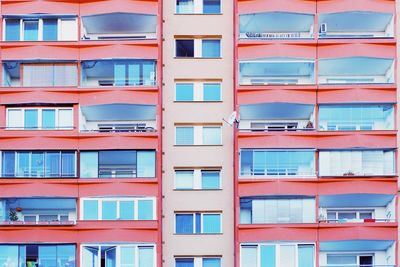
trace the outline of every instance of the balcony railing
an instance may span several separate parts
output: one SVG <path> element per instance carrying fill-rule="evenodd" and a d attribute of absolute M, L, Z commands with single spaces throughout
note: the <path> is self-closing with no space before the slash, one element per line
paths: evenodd
<path fill-rule="evenodd" d="M 396 267 L 396 265 L 383 265 L 377 264 L 379 265 L 373 264 L 364 264 L 360 265 L 346 264 L 332 264 L 328 265 L 320 265 L 320 267 Z"/>
<path fill-rule="evenodd" d="M 99 169 L 99 177 L 102 178 L 131 178 L 137 177 L 137 173 L 136 168 L 103 168 Z"/>
<path fill-rule="evenodd" d="M 147 124 L 98 124 L 98 129 L 85 129 L 80 131 L 83 132 L 156 132 L 156 129 L 153 127 L 149 127 L 145 125 Z"/>
<path fill-rule="evenodd" d="M 35 225 L 42 226 L 46 225 L 57 226 L 72 225 L 76 225 L 77 222 L 75 220 L 71 221 L 72 220 L 64 221 L 57 220 L 45 221 L 21 221 L 17 220 L 19 221 L 0 221 L 0 225 L 3 226 L 37 226 Z"/>
<path fill-rule="evenodd" d="M 373 218 L 369 219 L 320 219 L 319 222 L 322 223 L 364 223 L 371 222 L 369 223 L 382 222 L 395 222 L 395 220 L 394 219 L 380 218 L 371 219 Z"/>

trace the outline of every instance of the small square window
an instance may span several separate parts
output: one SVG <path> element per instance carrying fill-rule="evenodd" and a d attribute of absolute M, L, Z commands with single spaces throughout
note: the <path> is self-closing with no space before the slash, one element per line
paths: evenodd
<path fill-rule="evenodd" d="M 193 189 L 194 187 L 194 171 L 175 171 L 175 188 L 178 189 Z"/>
<path fill-rule="evenodd" d="M 220 52 L 221 48 L 220 47 L 220 40 L 202 40 L 202 57 L 207 58 L 219 58 L 221 53 Z"/>
<path fill-rule="evenodd" d="M 176 13 L 181 14 L 187 14 L 194 13 L 194 0 L 177 0 L 176 3 Z"/>
<path fill-rule="evenodd" d="M 201 174 L 201 183 L 202 189 L 220 189 L 220 172 L 218 171 L 202 171 Z"/>
<path fill-rule="evenodd" d="M 176 145 L 193 145 L 194 143 L 194 128 L 192 127 L 176 127 Z"/>
<path fill-rule="evenodd" d="M 221 143 L 221 127 L 203 127 L 203 145 L 220 145 Z"/>
<path fill-rule="evenodd" d="M 206 14 L 220 14 L 221 12 L 221 4 L 220 0 L 204 0 L 203 5 L 203 13 Z"/>
<path fill-rule="evenodd" d="M 176 57 L 194 57 L 194 40 L 176 40 Z"/>
<path fill-rule="evenodd" d="M 221 99 L 221 88 L 220 84 L 214 84 L 208 83 L 203 85 L 203 97 L 204 101 L 220 101 Z"/>
<path fill-rule="evenodd" d="M 39 21 L 37 20 L 24 20 L 23 24 L 24 26 L 24 40 L 27 41 L 37 41 L 38 39 L 38 33 Z"/>
<path fill-rule="evenodd" d="M 6 19 L 5 28 L 6 26 L 5 33 L 5 40 L 8 41 L 19 41 L 20 39 L 20 20 L 18 19 Z"/>
<path fill-rule="evenodd" d="M 176 85 L 176 101 L 193 101 L 194 99 L 194 84 L 192 83 L 179 83 L 177 84 Z"/>

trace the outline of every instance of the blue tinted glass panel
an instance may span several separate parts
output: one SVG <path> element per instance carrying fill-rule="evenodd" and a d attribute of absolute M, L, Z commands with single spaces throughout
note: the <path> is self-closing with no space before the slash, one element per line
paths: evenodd
<path fill-rule="evenodd" d="M 7 19 L 6 21 L 5 40 L 8 41 L 19 41 L 20 39 L 20 20 L 18 19 Z"/>
<path fill-rule="evenodd" d="M 132 201 L 121 201 L 120 204 L 120 219 L 123 220 L 133 220 L 134 218 L 134 202 Z"/>
<path fill-rule="evenodd" d="M 58 267 L 74 267 L 76 266 L 75 255 L 75 246 L 73 245 L 57 245 L 57 259 L 59 263 Z"/>
<path fill-rule="evenodd" d="M 195 232 L 199 234 L 199 233 L 203 232 L 201 230 L 201 215 L 200 213 L 196 213 L 195 216 Z"/>
<path fill-rule="evenodd" d="M 202 181 L 202 189 L 219 189 L 220 187 L 220 173 L 218 172 L 207 171 L 203 171 L 202 174 L 201 183 Z"/>
<path fill-rule="evenodd" d="M 146 178 L 156 177 L 155 176 L 155 168 L 156 170 L 155 163 L 156 158 L 155 154 L 155 151 L 137 151 L 137 177 Z"/>
<path fill-rule="evenodd" d="M 75 177 L 75 153 L 73 152 L 62 152 L 61 159 L 62 157 L 62 177 Z"/>
<path fill-rule="evenodd" d="M 84 212 L 83 217 L 84 220 L 98 220 L 98 201 L 96 200 L 84 200 L 83 203 L 83 208 Z"/>
<path fill-rule="evenodd" d="M 97 178 L 98 176 L 98 152 L 81 152 L 80 155 L 80 178 Z"/>
<path fill-rule="evenodd" d="M 31 177 L 44 177 L 44 154 L 43 152 L 32 152 L 31 155 Z"/>
<path fill-rule="evenodd" d="M 177 234 L 189 234 L 193 233 L 193 214 L 176 214 L 176 228 L 175 230 Z"/>
<path fill-rule="evenodd" d="M 194 99 L 194 87 L 193 83 L 178 83 L 180 84 L 176 84 L 176 101 L 193 101 Z"/>
<path fill-rule="evenodd" d="M 37 129 L 38 127 L 38 110 L 33 109 L 31 110 L 27 109 L 26 111 L 25 109 L 24 120 L 24 127 L 27 129 Z"/>
<path fill-rule="evenodd" d="M 38 250 L 39 252 L 39 258 L 41 265 L 39 266 L 48 267 L 57 267 L 57 247 L 55 246 L 39 246 Z"/>
<path fill-rule="evenodd" d="M 45 176 L 48 177 L 55 177 L 60 176 L 60 171 L 61 167 L 60 160 L 60 153 L 58 152 L 47 152 L 45 158 Z"/>
<path fill-rule="evenodd" d="M 221 139 L 221 127 L 203 127 L 203 144 L 206 145 L 217 145 L 221 144 L 222 140 Z"/>
<path fill-rule="evenodd" d="M 194 40 L 176 40 L 176 57 L 194 57 Z"/>
<path fill-rule="evenodd" d="M 152 247 L 139 247 L 139 267 L 154 267 L 154 248 Z"/>
<path fill-rule="evenodd" d="M 30 173 L 29 169 L 30 165 L 29 163 L 30 153 L 26 152 L 18 152 L 17 155 L 17 176 L 20 177 L 30 177 Z"/>
<path fill-rule="evenodd" d="M 298 250 L 298 267 L 313 267 L 314 265 L 314 246 L 312 245 L 299 245 Z"/>
<path fill-rule="evenodd" d="M 221 5 L 220 0 L 204 0 L 203 5 L 203 13 L 206 14 L 217 14 L 221 13 Z"/>
<path fill-rule="evenodd" d="M 8 151 L 3 153 L 2 172 L 3 172 L 2 175 L 4 177 L 11 177 L 15 176 L 15 152 L 10 152 Z"/>
<path fill-rule="evenodd" d="M 203 93 L 203 100 L 206 101 L 220 101 L 221 99 L 221 89 L 220 84 L 204 84 Z"/>
<path fill-rule="evenodd" d="M 153 220 L 153 201 L 151 200 L 139 200 L 138 203 L 138 220 Z"/>
<path fill-rule="evenodd" d="M 221 228 L 220 215 L 218 214 L 204 214 L 203 217 L 203 233 L 221 233 Z"/>
<path fill-rule="evenodd" d="M 175 267 L 194 267 L 194 259 L 192 258 L 183 258 L 179 259 L 175 259 Z"/>
<path fill-rule="evenodd" d="M 202 57 L 211 58 L 215 58 L 220 57 L 220 40 L 202 40 Z"/>
<path fill-rule="evenodd" d="M 276 265 L 276 249 L 274 245 L 262 245 L 260 249 L 260 267 L 275 267 Z"/>
<path fill-rule="evenodd" d="M 54 129 L 55 127 L 55 110 L 42 110 L 42 128 L 47 129 Z"/>
<path fill-rule="evenodd" d="M 115 86 L 124 86 L 126 83 L 126 64 L 115 64 L 114 67 L 114 82 Z"/>
<path fill-rule="evenodd" d="M 194 11 L 194 1 L 192 0 L 177 0 L 176 5 L 176 12 L 179 13 L 193 13 Z"/>
<path fill-rule="evenodd" d="M 221 259 L 217 258 L 204 258 L 203 261 L 203 266 L 201 267 L 221 267 Z"/>
<path fill-rule="evenodd" d="M 18 246 L 16 245 L 0 245 L 0 266 L 19 266 L 18 263 Z"/>
<path fill-rule="evenodd" d="M 116 220 L 117 218 L 117 202 L 115 201 L 103 201 L 102 204 L 102 219 L 105 220 Z"/>
<path fill-rule="evenodd" d="M 194 128 L 192 127 L 177 127 L 176 130 L 176 145 L 193 145 L 194 143 Z"/>
<path fill-rule="evenodd" d="M 37 41 L 38 39 L 38 20 L 26 20 L 23 22 L 24 28 L 24 40 L 27 41 Z"/>
<path fill-rule="evenodd" d="M 43 40 L 46 41 L 52 41 L 57 40 L 57 19 L 43 19 Z"/>
<path fill-rule="evenodd" d="M 121 252 L 121 267 L 134 267 L 135 265 L 135 247 L 130 247 L 122 246 L 120 250 Z"/>

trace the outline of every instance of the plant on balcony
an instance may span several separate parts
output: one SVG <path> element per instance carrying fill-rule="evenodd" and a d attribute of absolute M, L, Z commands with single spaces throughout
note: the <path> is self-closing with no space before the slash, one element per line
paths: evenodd
<path fill-rule="evenodd" d="M 9 220 L 12 221 L 18 221 L 18 219 L 17 212 L 15 210 L 11 209 L 9 211 Z"/>
<path fill-rule="evenodd" d="M 350 171 L 347 172 L 342 175 L 345 176 L 354 176 L 355 175 L 354 172 Z"/>

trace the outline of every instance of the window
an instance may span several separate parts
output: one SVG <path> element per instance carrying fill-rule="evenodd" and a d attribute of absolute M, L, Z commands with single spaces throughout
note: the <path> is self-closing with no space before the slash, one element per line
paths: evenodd
<path fill-rule="evenodd" d="M 372 254 L 355 254 L 350 253 L 346 254 L 327 254 L 327 264 L 334 266 L 355 266 L 372 267 L 374 263 L 374 255 Z"/>
<path fill-rule="evenodd" d="M 142 178 L 150 178 L 155 177 L 155 151 L 149 150 L 108 150 L 104 151 L 82 151 L 80 154 L 80 178 L 135 178 L 137 177 Z"/>
<path fill-rule="evenodd" d="M 221 267 L 221 258 L 219 257 L 178 257 L 176 258 L 175 259 L 175 267 L 196 267 L 194 266 L 203 267 Z"/>
<path fill-rule="evenodd" d="M 221 214 L 217 213 L 176 213 L 175 216 L 175 226 L 176 224 L 175 233 L 178 234 L 213 234 L 222 233 L 221 224 Z"/>
<path fill-rule="evenodd" d="M 39 261 L 42 266 L 76 267 L 75 250 L 75 245 L 69 245 L 65 244 L 61 245 L 51 244 L 15 244 L 11 245 L 0 245 L 0 266 L 35 266 Z"/>
<path fill-rule="evenodd" d="M 259 224 L 282 223 L 316 223 L 316 207 L 315 198 L 296 196 L 291 197 L 280 197 L 260 199 L 246 198 L 240 198 L 240 223 L 245 224 Z"/>
<path fill-rule="evenodd" d="M 176 83 L 175 87 L 176 91 L 175 98 L 176 101 L 180 102 L 191 101 L 200 102 L 204 101 L 211 102 L 221 101 L 221 83 L 213 83 L 205 82 L 207 83 L 199 82 L 193 82 L 191 83 Z"/>
<path fill-rule="evenodd" d="M 46 18 L 5 18 L 5 41 L 73 41 L 77 40 L 77 22 L 75 18 L 57 18 L 50 17 Z"/>
<path fill-rule="evenodd" d="M 222 145 L 222 139 L 221 126 L 176 126 L 176 137 L 175 144 L 178 145 Z"/>
<path fill-rule="evenodd" d="M 76 177 L 76 154 L 72 151 L 2 151 L 2 177 L 21 177 L 40 178 L 47 177 L 45 178 Z"/>
<path fill-rule="evenodd" d="M 87 267 L 156 267 L 156 258 L 155 245 L 151 244 L 116 244 L 86 244 L 82 245 L 81 254 L 81 265 Z"/>
<path fill-rule="evenodd" d="M 319 176 L 365 176 L 388 175 L 395 175 L 394 150 L 340 150 L 326 151 L 319 151 Z"/>
<path fill-rule="evenodd" d="M 176 39 L 176 57 L 193 58 L 221 58 L 221 39 Z"/>
<path fill-rule="evenodd" d="M 221 189 L 220 180 L 220 170 L 204 170 L 196 169 L 194 170 L 175 170 L 175 189 L 184 190 L 191 190 L 195 189 L 210 190 Z"/>
<path fill-rule="evenodd" d="M 289 243 L 275 244 L 241 244 L 240 255 L 240 267 L 314 267 L 315 263 L 315 251 L 314 244 L 293 244 Z"/>
<path fill-rule="evenodd" d="M 315 151 L 311 150 L 303 150 L 299 149 L 293 150 L 280 150 L 246 149 L 242 149 L 240 153 L 240 175 L 245 176 L 315 176 Z"/>
<path fill-rule="evenodd" d="M 7 129 L 24 130 L 66 130 L 73 129 L 73 109 L 71 108 L 7 108 Z"/>
<path fill-rule="evenodd" d="M 366 219 L 373 219 L 374 217 L 374 211 L 372 210 L 366 210 L 346 209 L 328 209 L 327 212 L 327 221 L 330 222 L 337 222 L 341 223 L 350 222 L 363 222 L 365 218 Z"/>
<path fill-rule="evenodd" d="M 86 220 L 155 220 L 156 215 L 155 200 L 154 198 L 124 198 L 120 197 L 118 198 L 85 198 L 81 199 L 81 206 L 83 207 L 81 213 L 81 219 Z"/>
<path fill-rule="evenodd" d="M 221 1 L 219 0 L 176 0 L 176 13 L 179 14 L 220 14 L 221 12 Z"/>
<path fill-rule="evenodd" d="M 319 107 L 319 130 L 337 131 L 372 130 L 394 130 L 394 109 L 393 105 L 376 105 L 372 104 L 370 105 L 328 105 Z"/>

